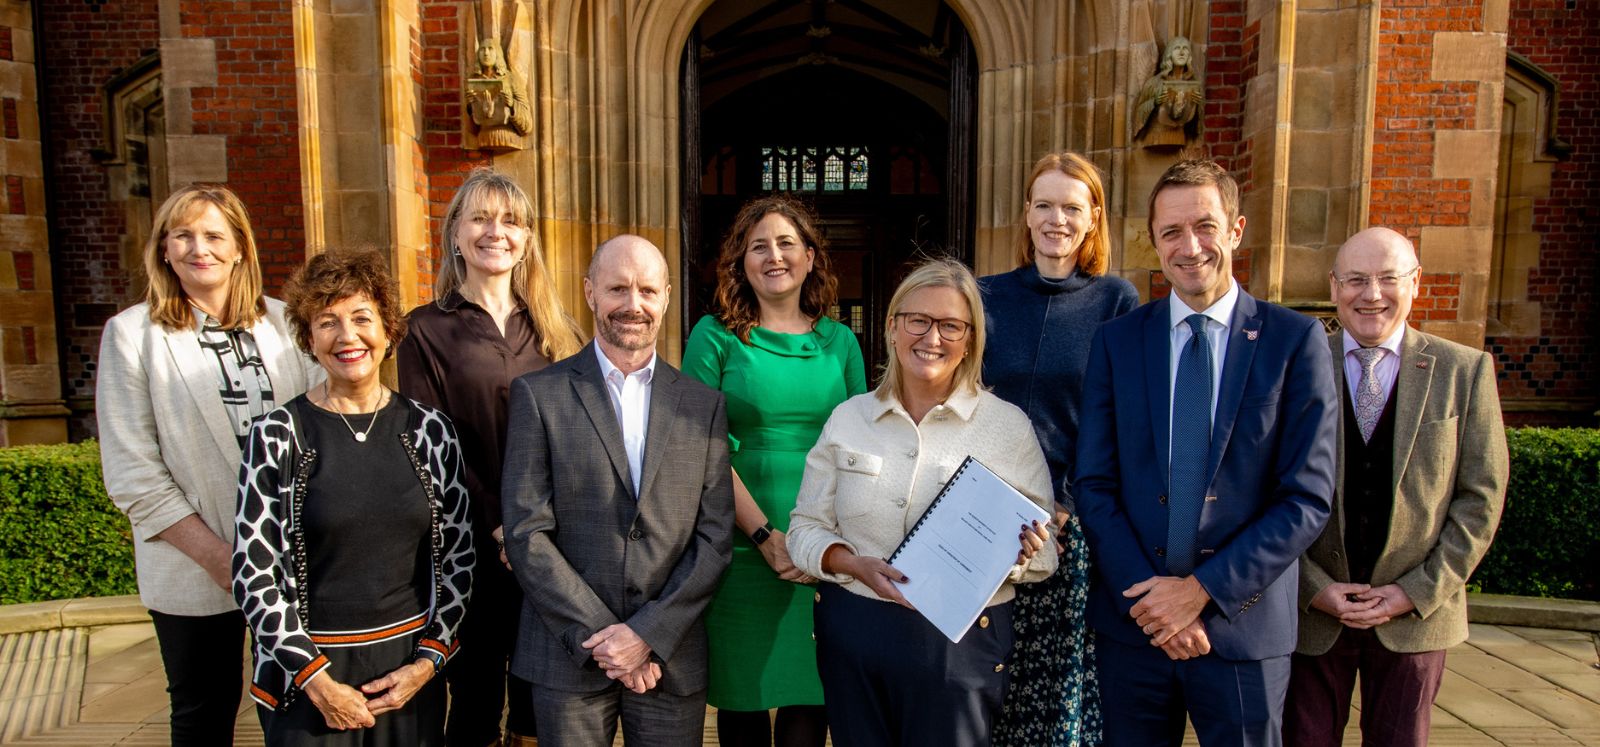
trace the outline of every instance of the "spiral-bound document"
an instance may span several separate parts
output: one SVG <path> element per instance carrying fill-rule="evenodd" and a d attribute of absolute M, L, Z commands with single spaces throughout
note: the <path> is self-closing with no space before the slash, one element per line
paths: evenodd
<path fill-rule="evenodd" d="M 958 644 L 1013 568 L 1020 548 L 1018 536 L 1023 526 L 1033 521 L 1049 522 L 1050 514 L 969 455 L 888 560 L 910 580 L 898 587 L 907 600 L 951 641 Z"/>

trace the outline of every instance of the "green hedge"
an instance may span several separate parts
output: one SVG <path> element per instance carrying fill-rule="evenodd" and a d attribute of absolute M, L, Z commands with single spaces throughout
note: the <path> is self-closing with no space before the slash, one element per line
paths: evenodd
<path fill-rule="evenodd" d="M 1573 429 L 1528 428 L 1507 430 L 1511 468 L 1506 507 L 1496 540 L 1472 579 L 1472 587 L 1486 592 L 1600 601 L 1600 429 Z"/>
<path fill-rule="evenodd" d="M 110 502 L 102 483 L 97 442 L 90 441 L 77 444 L 0 448 L 0 604 L 41 601 L 79 597 L 129 594 L 137 592 L 129 520 Z"/>

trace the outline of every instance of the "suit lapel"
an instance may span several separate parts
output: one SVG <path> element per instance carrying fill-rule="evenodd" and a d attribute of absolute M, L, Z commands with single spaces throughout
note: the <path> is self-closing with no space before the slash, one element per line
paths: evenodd
<path fill-rule="evenodd" d="M 1335 489 L 1332 510 L 1341 542 L 1345 534 L 1345 515 L 1342 505 L 1344 490 L 1344 471 L 1342 466 L 1346 464 L 1345 441 L 1345 420 L 1344 409 L 1348 391 L 1344 371 L 1343 332 L 1337 332 L 1328 336 L 1333 365 L 1333 378 L 1339 406 L 1337 448 L 1335 483 Z M 1337 577 L 1341 580 L 1348 580 L 1348 571 L 1344 571 L 1345 575 Z"/>
<path fill-rule="evenodd" d="M 256 347 L 273 389 L 274 404 L 282 405 L 289 399 L 284 394 L 302 388 L 295 385 L 301 372 L 292 372 L 284 368 L 281 363 L 294 360 L 294 356 L 285 356 L 282 347 L 282 339 L 264 314 L 252 327 L 252 334 Z"/>
<path fill-rule="evenodd" d="M 1435 357 L 1425 352 L 1428 345 L 1427 338 L 1408 326 L 1403 337 L 1399 371 L 1392 396 L 1396 397 L 1395 408 L 1394 457 L 1393 455 L 1391 493 L 1399 498 L 1398 488 L 1413 449 L 1431 386 L 1435 365 Z"/>
<path fill-rule="evenodd" d="M 578 353 L 579 359 L 575 361 L 571 371 L 571 380 L 574 391 L 592 423 L 608 455 L 617 477 L 631 493 L 633 484 L 630 476 L 625 448 L 616 414 L 596 357 L 598 353 L 593 343 Z"/>
<path fill-rule="evenodd" d="M 1214 478 L 1234 427 L 1257 345 L 1261 324 L 1256 301 L 1241 289 L 1233 315 L 1228 345 L 1223 365 L 1206 474 L 1207 485 Z"/>
<path fill-rule="evenodd" d="M 239 442 L 226 418 L 228 409 L 223 406 L 221 399 L 218 363 L 214 360 L 208 360 L 207 354 L 201 349 L 196 331 L 192 326 L 179 330 L 163 330 L 163 335 L 175 366 L 202 416 L 208 431 L 224 457 L 240 454 Z"/>
<path fill-rule="evenodd" d="M 1150 307 L 1150 311 L 1144 322 L 1143 332 L 1146 382 L 1146 391 L 1151 422 L 1151 432 L 1157 457 L 1156 464 L 1160 466 L 1163 484 L 1169 481 L 1170 444 L 1171 344 L 1169 299 L 1162 299 Z"/>
<path fill-rule="evenodd" d="M 658 358 L 652 381 L 648 423 L 642 465 L 643 477 L 640 482 L 640 499 L 653 494 L 652 485 L 666 455 L 671 433 L 671 426 L 682 393 L 680 385 L 680 373 L 674 368 Z"/>

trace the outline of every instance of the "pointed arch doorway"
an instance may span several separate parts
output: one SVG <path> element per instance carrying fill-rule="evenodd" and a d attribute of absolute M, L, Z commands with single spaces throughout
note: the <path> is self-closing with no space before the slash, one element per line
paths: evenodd
<path fill-rule="evenodd" d="M 972 263 L 974 221 L 976 56 L 965 26 L 947 4 L 915 0 L 717 0 L 703 12 L 684 49 L 680 91 L 682 135 L 682 328 L 685 335 L 711 306 L 719 246 L 740 205 L 751 197 L 776 191 L 792 192 L 810 202 L 818 213 L 840 284 L 840 303 L 833 315 L 856 332 L 871 373 L 877 371 L 886 352 L 880 329 L 890 294 L 912 264 L 926 254 L 947 253 Z"/>

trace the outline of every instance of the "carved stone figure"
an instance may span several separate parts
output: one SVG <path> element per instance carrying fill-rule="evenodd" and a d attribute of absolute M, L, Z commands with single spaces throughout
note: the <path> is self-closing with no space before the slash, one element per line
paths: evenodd
<path fill-rule="evenodd" d="M 480 149 L 501 151 L 523 149 L 523 139 L 532 129 L 531 107 L 520 77 L 506 60 L 504 49 L 510 38 L 510 29 L 514 27 L 514 8 L 511 17 L 502 20 L 499 40 L 483 22 L 478 25 L 483 32 L 476 51 L 476 65 L 466 81 L 465 100 L 470 119 L 477 128 L 477 142 Z"/>
<path fill-rule="evenodd" d="M 1145 82 L 1139 94 L 1134 111 L 1135 137 L 1145 148 L 1182 148 L 1190 138 L 1195 136 L 1195 124 L 1203 110 L 1204 98 L 1202 84 L 1192 68 L 1193 49 L 1188 37 L 1176 36 L 1168 44 L 1156 73 Z"/>

